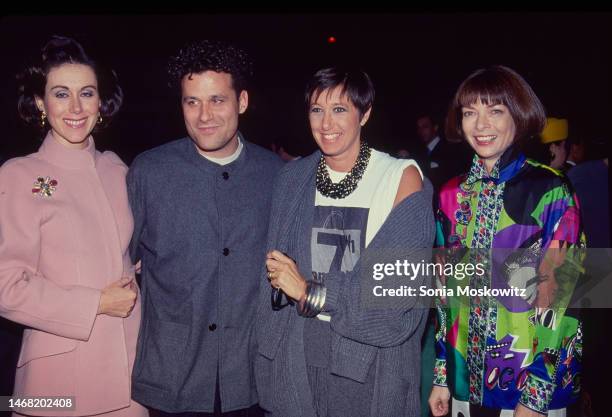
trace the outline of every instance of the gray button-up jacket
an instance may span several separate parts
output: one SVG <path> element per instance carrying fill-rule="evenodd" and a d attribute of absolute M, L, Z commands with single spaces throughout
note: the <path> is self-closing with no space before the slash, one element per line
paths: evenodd
<path fill-rule="evenodd" d="M 132 397 L 142 404 L 169 412 L 213 412 L 215 385 L 218 371 L 222 408 L 224 412 L 249 407 L 257 402 L 252 366 L 254 351 L 253 325 L 256 314 L 256 301 L 261 269 L 265 259 L 265 242 L 268 224 L 273 178 L 283 162 L 271 152 L 243 140 L 244 147 L 238 159 L 222 167 L 202 157 L 189 138 L 183 138 L 145 152 L 136 158 L 128 174 L 128 190 L 135 223 L 131 254 L 134 261 L 142 260 L 142 298 L 143 316 L 132 379 L 133 387 Z"/>

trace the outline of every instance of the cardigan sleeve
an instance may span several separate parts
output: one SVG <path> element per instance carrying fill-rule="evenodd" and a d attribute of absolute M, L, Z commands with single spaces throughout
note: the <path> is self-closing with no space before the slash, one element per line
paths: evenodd
<path fill-rule="evenodd" d="M 373 308 L 364 304 L 367 299 L 362 284 L 367 283 L 367 272 L 372 267 L 371 262 L 393 263 L 401 253 L 401 259 L 413 263 L 421 263 L 425 254 L 431 256 L 431 250 L 434 234 L 434 224 L 432 208 L 430 183 L 422 190 L 409 196 L 393 209 L 352 272 L 332 272 L 325 282 L 327 292 L 324 310 L 332 315 L 331 324 L 332 329 L 344 337 L 368 345 L 379 347 L 397 346 L 407 340 L 418 327 L 422 319 L 422 314 L 415 314 L 415 309 L 422 308 L 424 313 L 429 306 L 417 306 L 418 297 L 409 296 L 401 297 L 385 297 L 384 304 Z M 402 280 L 415 289 L 424 284 L 425 276 L 418 276 L 414 281 Z M 372 256 L 366 255 L 370 251 Z"/>
<path fill-rule="evenodd" d="M 28 170 L 22 169 L 19 162 L 8 161 L 0 170 L 0 315 L 8 319 L 27 326 L 63 337 L 82 340 L 88 339 L 96 317 L 101 291 L 96 289 L 77 285 L 61 286 L 46 277 L 38 268 L 38 261 L 41 250 L 41 224 L 46 220 L 36 199 L 42 197 L 33 195 Z"/>

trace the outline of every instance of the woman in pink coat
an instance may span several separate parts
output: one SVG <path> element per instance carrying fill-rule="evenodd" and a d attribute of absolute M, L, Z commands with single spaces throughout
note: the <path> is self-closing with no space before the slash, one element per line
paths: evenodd
<path fill-rule="evenodd" d="M 40 63 L 28 68 L 21 74 L 18 109 L 23 119 L 42 128 L 46 135 L 38 152 L 8 161 L 0 168 L 0 315 L 26 326 L 18 366 L 13 398 L 71 396 L 73 409 L 14 409 L 19 413 L 30 415 L 92 416 L 146 416 L 146 409 L 130 399 L 130 380 L 140 319 L 140 308 L 133 270 L 127 251 L 132 232 L 133 222 L 127 198 L 125 179 L 127 168 L 113 152 L 96 152 L 92 130 L 106 124 L 122 103 L 122 92 L 113 73 L 107 73 L 88 57 L 79 43 L 69 38 L 54 37 L 44 46 Z"/>

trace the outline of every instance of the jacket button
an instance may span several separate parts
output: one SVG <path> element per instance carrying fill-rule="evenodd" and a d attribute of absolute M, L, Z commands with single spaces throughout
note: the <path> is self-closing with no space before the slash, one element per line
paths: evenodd
<path fill-rule="evenodd" d="M 227 180 L 229 177 L 229 173 L 227 172 L 223 172 L 222 175 L 223 179 Z"/>
<path fill-rule="evenodd" d="M 224 256 L 228 256 L 229 254 L 229 250 L 228 248 L 224 248 L 223 250 L 223 254 Z"/>
<path fill-rule="evenodd" d="M 210 331 L 215 331 L 217 327 L 216 324 L 212 323 L 214 324 L 209 325 L 208 327 Z"/>

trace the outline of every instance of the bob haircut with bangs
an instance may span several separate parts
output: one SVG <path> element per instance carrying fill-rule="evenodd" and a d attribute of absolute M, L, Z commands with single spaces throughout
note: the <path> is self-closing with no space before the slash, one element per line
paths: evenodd
<path fill-rule="evenodd" d="M 488 106 L 503 104 L 508 108 L 516 127 L 514 142 L 521 146 L 529 139 L 540 134 L 544 127 L 546 119 L 544 107 L 529 84 L 515 71 L 505 66 L 498 65 L 477 70 L 471 74 L 462 82 L 450 104 L 447 116 L 445 131 L 447 138 L 454 139 L 464 139 L 462 127 L 462 107 L 469 106 L 479 101 Z"/>

